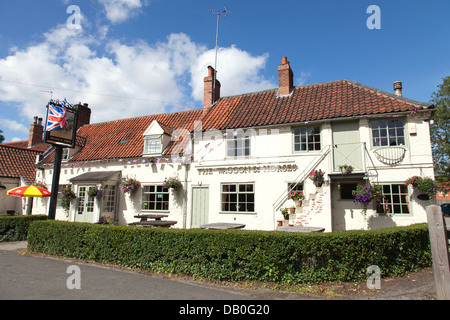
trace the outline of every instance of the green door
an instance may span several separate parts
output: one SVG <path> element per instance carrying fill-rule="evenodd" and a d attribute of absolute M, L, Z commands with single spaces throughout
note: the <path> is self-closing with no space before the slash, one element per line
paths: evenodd
<path fill-rule="evenodd" d="M 208 223 L 209 205 L 209 187 L 192 187 L 192 201 L 191 224 L 191 228 L 198 228 L 202 225 Z"/>
<path fill-rule="evenodd" d="M 356 171 L 363 170 L 362 165 L 362 144 L 360 140 L 359 127 L 359 121 L 349 121 L 335 122 L 332 124 L 333 138 L 333 159 L 334 171 L 339 171 L 339 166 L 347 165 L 351 165 Z"/>

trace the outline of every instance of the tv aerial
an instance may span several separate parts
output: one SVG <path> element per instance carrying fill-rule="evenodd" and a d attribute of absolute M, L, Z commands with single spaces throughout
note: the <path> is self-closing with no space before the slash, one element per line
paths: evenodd
<path fill-rule="evenodd" d="M 226 6 L 225 5 L 223 10 L 209 10 L 207 11 L 217 15 L 217 22 L 216 35 L 215 54 L 214 76 L 213 86 L 213 90 L 215 90 L 215 86 L 217 73 L 217 65 L 218 45 L 219 27 L 219 23 L 220 15 L 224 15 L 224 18 L 228 17 L 227 16 L 231 11 L 228 10 Z"/>

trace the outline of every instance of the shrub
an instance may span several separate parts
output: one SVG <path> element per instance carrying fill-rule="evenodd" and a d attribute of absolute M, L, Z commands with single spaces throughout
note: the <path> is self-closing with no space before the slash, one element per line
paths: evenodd
<path fill-rule="evenodd" d="M 380 266 L 382 277 L 398 275 L 421 268 L 432 266 L 427 224 L 423 224 L 406 227 L 398 227 L 368 231 L 350 231 L 331 233 L 291 233 L 271 231 L 179 229 L 151 228 L 141 228 L 118 226 L 110 226 L 54 221 L 40 221 L 31 224 L 28 242 L 28 247 L 31 251 L 78 259 L 83 259 L 158 272 L 173 273 L 226 281 L 270 281 L 282 283 L 316 283 L 332 281 L 354 281 L 367 279 L 366 268 L 371 265 Z"/>
<path fill-rule="evenodd" d="M 46 220 L 48 216 L 42 215 L 32 215 L 28 216 L 0 216 L 0 242 L 19 241 L 23 241 L 27 239 L 28 231 L 29 226 L 31 222 L 38 220 Z"/>

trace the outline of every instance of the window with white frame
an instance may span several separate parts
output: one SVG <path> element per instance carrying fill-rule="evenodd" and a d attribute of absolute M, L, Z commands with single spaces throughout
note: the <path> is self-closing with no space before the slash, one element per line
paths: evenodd
<path fill-rule="evenodd" d="M 293 129 L 294 141 L 294 151 L 298 152 L 305 151 L 321 151 L 321 139 L 320 135 L 321 131 L 320 126 L 316 127 L 297 127 Z"/>
<path fill-rule="evenodd" d="M 116 186 L 114 185 L 104 185 L 103 189 L 102 206 L 102 211 L 105 212 L 114 212 L 115 203 L 116 191 Z"/>
<path fill-rule="evenodd" d="M 162 187 L 162 185 L 145 185 L 142 189 L 142 204 L 141 208 L 144 210 L 156 210 L 169 211 L 169 190 Z"/>
<path fill-rule="evenodd" d="M 251 152 L 250 147 L 250 137 L 246 136 L 248 137 L 238 137 L 228 138 L 226 139 L 227 145 L 227 156 L 230 157 L 236 157 L 249 156 Z"/>
<path fill-rule="evenodd" d="M 408 187 L 403 184 L 389 184 L 387 185 L 383 185 L 383 191 L 384 199 L 383 203 L 379 204 L 377 210 L 379 213 L 392 214 L 410 214 L 409 203 Z"/>
<path fill-rule="evenodd" d="M 144 139 L 144 154 L 161 154 L 162 150 L 162 136 L 156 136 L 158 137 L 152 136 L 146 136 Z"/>
<path fill-rule="evenodd" d="M 221 196 L 222 200 L 222 212 L 234 212 L 238 213 L 253 212 L 255 211 L 255 202 L 254 183 L 228 183 L 226 184 L 222 184 Z"/>
<path fill-rule="evenodd" d="M 62 151 L 62 159 L 63 161 L 67 161 L 69 158 L 69 153 L 70 149 L 68 148 L 63 148 Z"/>
<path fill-rule="evenodd" d="M 389 146 L 401 146 L 405 145 L 404 121 L 400 118 L 394 118 L 396 119 L 391 119 L 383 120 L 385 119 L 375 120 L 371 121 L 372 143 L 374 147 Z"/>

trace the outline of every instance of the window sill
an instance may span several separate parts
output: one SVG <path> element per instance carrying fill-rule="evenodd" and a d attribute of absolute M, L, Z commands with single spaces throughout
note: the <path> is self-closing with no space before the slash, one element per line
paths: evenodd
<path fill-rule="evenodd" d="M 255 212 L 233 212 L 219 211 L 219 214 L 237 214 L 241 215 L 242 214 L 257 215 L 257 213 Z"/>

